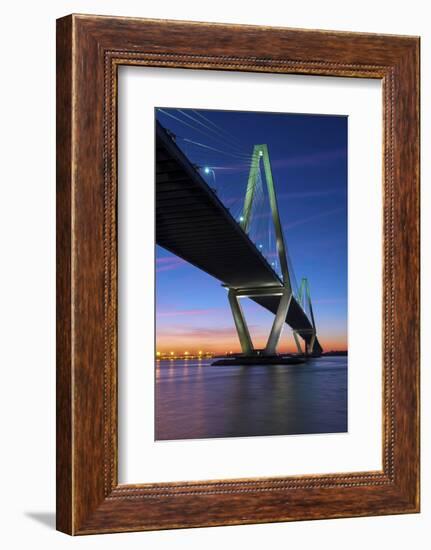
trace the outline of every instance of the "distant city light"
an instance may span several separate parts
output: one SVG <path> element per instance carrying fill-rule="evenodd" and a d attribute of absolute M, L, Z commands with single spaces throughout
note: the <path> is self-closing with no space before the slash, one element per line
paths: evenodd
<path fill-rule="evenodd" d="M 172 352 L 171 350 L 170 355 L 173 356 L 174 354 L 173 350 Z"/>
<path fill-rule="evenodd" d="M 157 356 L 160 356 L 161 354 L 160 350 L 159 352 L 158 350 L 156 353 Z"/>
<path fill-rule="evenodd" d="M 185 355 L 189 355 L 189 352 L 187 351 L 184 352 Z"/>

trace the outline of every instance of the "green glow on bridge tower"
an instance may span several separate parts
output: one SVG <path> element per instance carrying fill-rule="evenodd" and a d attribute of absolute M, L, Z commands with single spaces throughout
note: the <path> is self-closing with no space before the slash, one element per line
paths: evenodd
<path fill-rule="evenodd" d="M 275 355 L 290 307 L 296 302 L 296 307 L 300 306 L 305 314 L 305 302 L 309 308 L 311 319 L 311 328 L 303 328 L 292 331 L 299 354 L 313 354 L 316 341 L 316 329 L 309 288 L 307 279 L 302 279 L 298 294 L 295 298 L 293 293 L 287 258 L 287 251 L 282 228 L 267 144 L 254 145 L 254 147 L 242 214 L 239 219 L 240 225 L 246 234 L 250 231 L 253 205 L 260 176 L 260 163 L 262 163 L 267 187 L 272 219 L 275 231 L 277 252 L 281 268 L 282 278 L 282 285 L 277 287 L 263 287 L 251 289 L 237 289 L 229 288 L 229 301 L 239 338 L 242 350 L 245 355 L 251 355 L 255 353 L 250 335 L 239 300 L 243 297 L 270 296 L 279 296 L 279 303 L 265 349 L 263 353 L 267 355 Z M 304 339 L 304 352 L 302 351 L 299 336 Z"/>
<path fill-rule="evenodd" d="M 272 217 L 275 231 L 277 251 L 280 263 L 284 285 L 291 293 L 292 291 L 290 276 L 288 267 L 286 249 L 280 218 L 275 188 L 272 173 L 268 149 L 267 145 L 263 144 L 254 146 L 250 171 L 247 186 L 243 210 L 243 213 L 240 219 L 242 227 L 247 234 L 250 226 L 252 207 L 256 192 L 260 162 L 263 162 L 263 166 L 268 193 Z"/>

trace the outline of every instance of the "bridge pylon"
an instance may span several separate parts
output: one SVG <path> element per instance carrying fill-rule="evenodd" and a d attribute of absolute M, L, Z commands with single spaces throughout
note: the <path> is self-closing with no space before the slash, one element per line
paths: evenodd
<path fill-rule="evenodd" d="M 271 330 L 263 354 L 268 355 L 275 355 L 291 303 L 293 295 L 287 259 L 286 248 L 280 218 L 276 193 L 273 178 L 268 148 L 266 144 L 254 146 L 241 220 L 241 227 L 247 234 L 250 226 L 253 202 L 255 198 L 261 161 L 262 161 L 275 233 L 276 244 L 282 275 L 282 286 L 270 288 L 263 287 L 256 289 L 229 289 L 229 299 L 242 350 L 245 355 L 254 354 L 254 349 L 239 300 L 240 297 L 273 296 L 281 296 Z"/>
<path fill-rule="evenodd" d="M 311 298 L 309 283 L 307 278 L 303 277 L 298 292 L 297 299 L 303 310 L 306 311 L 308 307 L 312 328 L 308 331 L 311 336 L 310 341 L 307 346 L 307 342 L 304 342 L 304 346 L 305 350 L 304 354 L 309 355 L 314 354 L 314 347 L 317 336 L 316 326 L 315 321 Z M 298 348 L 298 340 L 295 336 L 295 341 Z"/>
<path fill-rule="evenodd" d="M 269 356 L 276 356 L 279 343 L 289 310 L 295 297 L 293 293 L 287 258 L 286 246 L 282 229 L 275 187 L 272 172 L 268 148 L 266 144 L 254 145 L 244 204 L 240 224 L 245 233 L 249 232 L 253 203 L 255 196 L 262 162 L 267 187 L 272 219 L 275 231 L 276 245 L 282 276 L 281 285 L 274 287 L 263 287 L 245 289 L 229 288 L 228 297 L 241 346 L 242 351 L 244 355 L 251 355 L 256 354 L 239 299 L 243 297 L 255 298 L 261 296 L 279 296 L 279 302 L 267 342 L 263 354 Z M 310 308 L 312 329 L 303 329 L 294 331 L 294 337 L 298 349 L 298 353 L 306 355 L 313 353 L 316 336 L 314 317 L 312 312 L 308 281 L 303 278 L 300 289 L 301 300 L 303 295 L 307 297 Z M 304 338 L 304 334 L 311 330 L 312 335 L 307 344 L 307 339 L 304 339 L 305 351 L 302 351 L 298 335 Z"/>
<path fill-rule="evenodd" d="M 246 234 L 248 232 L 251 220 L 252 205 L 255 197 L 261 160 L 263 165 L 271 211 L 275 232 L 276 242 L 276 246 L 282 273 L 283 282 L 286 289 L 292 292 L 291 280 L 288 266 L 285 242 L 281 224 L 276 193 L 273 178 L 268 148 L 266 144 L 254 145 L 244 204 L 241 225 Z"/>

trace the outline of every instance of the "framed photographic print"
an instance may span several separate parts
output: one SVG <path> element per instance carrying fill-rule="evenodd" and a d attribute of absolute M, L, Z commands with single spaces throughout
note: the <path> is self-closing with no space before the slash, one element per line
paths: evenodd
<path fill-rule="evenodd" d="M 419 512 L 419 39 L 414 37 L 123 18 L 71 15 L 57 21 L 57 528 L 69 534 L 82 534 Z"/>

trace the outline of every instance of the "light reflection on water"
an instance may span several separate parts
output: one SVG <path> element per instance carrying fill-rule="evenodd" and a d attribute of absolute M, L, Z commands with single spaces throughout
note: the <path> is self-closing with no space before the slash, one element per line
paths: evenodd
<path fill-rule="evenodd" d="M 323 357 L 298 365 L 232 366 L 211 366 L 211 360 L 196 360 L 158 361 L 156 367 L 156 440 L 225 437 L 347 432 L 347 357 Z"/>

